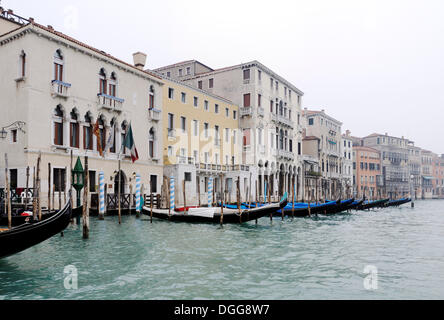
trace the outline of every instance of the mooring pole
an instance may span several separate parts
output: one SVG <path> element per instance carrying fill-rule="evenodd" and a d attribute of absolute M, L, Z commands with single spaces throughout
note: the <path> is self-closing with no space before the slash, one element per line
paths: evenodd
<path fill-rule="evenodd" d="M 48 206 L 48 212 L 52 211 L 51 210 L 51 163 L 48 163 L 48 203 L 47 208 Z"/>
<path fill-rule="evenodd" d="M 89 213 L 88 202 L 89 184 L 88 163 L 88 158 L 89 157 L 85 156 L 84 183 L 84 187 L 83 208 L 83 239 L 88 239 L 89 237 Z"/>
<path fill-rule="evenodd" d="M 5 208 L 7 213 L 8 219 L 8 228 L 11 229 L 12 227 L 12 220 L 11 203 L 10 190 L 9 177 L 8 160 L 8 156 L 5 152 L 5 200 Z"/>
<path fill-rule="evenodd" d="M 25 198 L 25 211 L 27 211 L 27 208 L 29 199 L 28 195 L 29 189 L 29 176 L 30 172 L 29 174 L 30 169 L 29 166 L 27 166 L 26 171 L 26 181 Z"/>

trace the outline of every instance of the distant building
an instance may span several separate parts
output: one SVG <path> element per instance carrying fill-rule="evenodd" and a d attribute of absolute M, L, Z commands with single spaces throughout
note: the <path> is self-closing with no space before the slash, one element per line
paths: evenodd
<path fill-rule="evenodd" d="M 381 167 L 381 154 L 377 149 L 361 146 L 354 146 L 353 151 L 355 160 L 353 165 L 355 170 L 354 178 L 355 182 L 355 196 L 359 198 L 374 199 L 382 198 L 383 196 L 380 187 L 382 186 Z"/>
<path fill-rule="evenodd" d="M 409 157 L 408 155 L 409 175 L 409 179 L 411 186 L 411 195 L 414 199 L 418 199 L 422 194 L 422 179 L 423 181 L 421 169 L 422 164 L 421 155 L 421 148 L 415 146 L 413 142 L 409 141 L 408 145 L 408 149 Z"/>
<path fill-rule="evenodd" d="M 422 177 L 421 186 L 422 186 L 421 193 L 421 199 L 432 199 L 434 194 L 434 169 L 433 171 L 434 165 L 434 159 L 436 155 L 432 152 L 428 150 L 421 149 L 421 179 Z"/>
<path fill-rule="evenodd" d="M 408 139 L 390 136 L 387 134 L 379 134 L 375 133 L 363 138 L 362 137 L 363 146 L 374 148 L 381 153 L 381 159 L 383 186 L 383 195 L 392 198 L 407 197 L 410 193 L 410 181 L 408 159 L 409 151 L 408 147 L 409 143 Z"/>
<path fill-rule="evenodd" d="M 342 165 L 341 169 L 342 178 L 347 195 L 347 197 L 351 197 L 354 189 L 353 174 L 353 161 L 354 163 L 353 154 L 353 140 L 348 129 L 345 134 L 342 135 L 341 149 L 342 161 Z"/>

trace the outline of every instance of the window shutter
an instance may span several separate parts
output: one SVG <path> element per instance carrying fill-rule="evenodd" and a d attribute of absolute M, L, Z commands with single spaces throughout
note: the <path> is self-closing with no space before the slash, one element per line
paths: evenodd
<path fill-rule="evenodd" d="M 245 94 L 244 97 L 244 107 L 250 107 L 250 94 Z"/>

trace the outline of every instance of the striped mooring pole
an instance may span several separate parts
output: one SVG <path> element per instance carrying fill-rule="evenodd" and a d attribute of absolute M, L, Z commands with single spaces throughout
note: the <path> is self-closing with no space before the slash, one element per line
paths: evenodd
<path fill-rule="evenodd" d="M 171 177 L 170 180 L 170 210 L 173 211 L 175 210 L 175 181 L 174 177 Z"/>
<path fill-rule="evenodd" d="M 138 214 L 140 214 L 142 205 L 141 204 L 141 178 L 140 174 L 137 174 L 136 177 L 136 210 Z"/>
<path fill-rule="evenodd" d="M 100 172 L 99 175 L 99 219 L 102 220 L 104 219 L 105 209 L 105 179 L 104 172 Z"/>
<path fill-rule="evenodd" d="M 212 207 L 213 199 L 213 179 L 214 178 L 210 177 L 208 183 L 208 207 L 210 208 Z"/>
<path fill-rule="evenodd" d="M 264 181 L 264 204 L 268 203 L 267 202 L 267 181 Z"/>

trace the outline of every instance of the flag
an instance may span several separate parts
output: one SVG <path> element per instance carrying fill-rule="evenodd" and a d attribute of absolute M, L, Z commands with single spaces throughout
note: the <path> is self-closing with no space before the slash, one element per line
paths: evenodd
<path fill-rule="evenodd" d="M 114 123 L 111 129 L 110 135 L 109 136 L 105 147 L 104 152 L 108 152 L 109 149 L 113 146 L 114 146 L 115 130 L 115 123 Z"/>
<path fill-rule="evenodd" d="M 93 132 L 94 134 L 97 138 L 97 146 L 100 156 L 104 157 L 101 142 L 101 137 L 99 125 L 99 119 L 98 117 L 96 124 L 94 126 L 94 130 Z"/>
<path fill-rule="evenodd" d="M 133 163 L 139 160 L 138 152 L 137 151 L 134 140 L 131 124 L 130 125 L 128 131 L 125 137 L 125 139 L 123 143 L 123 147 L 125 147 L 131 150 L 131 158 Z"/>

